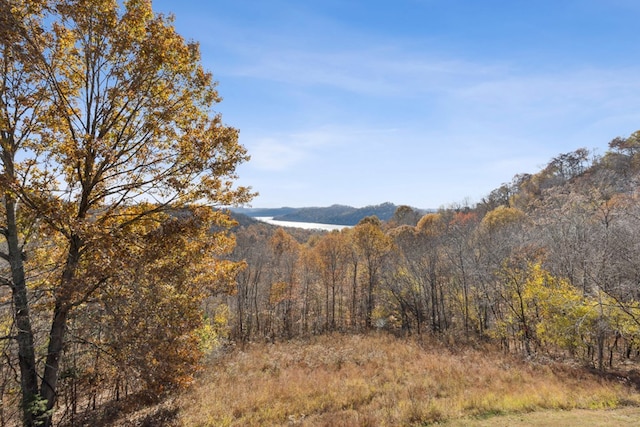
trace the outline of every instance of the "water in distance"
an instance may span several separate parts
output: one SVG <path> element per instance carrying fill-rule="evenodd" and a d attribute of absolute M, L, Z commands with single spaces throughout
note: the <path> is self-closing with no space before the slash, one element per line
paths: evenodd
<path fill-rule="evenodd" d="M 342 225 L 302 222 L 274 220 L 273 217 L 255 217 L 254 219 L 274 225 L 286 227 L 293 227 L 307 229 L 314 229 L 330 231 L 335 230 L 340 230 L 344 228 L 348 228 L 353 226 Z"/>

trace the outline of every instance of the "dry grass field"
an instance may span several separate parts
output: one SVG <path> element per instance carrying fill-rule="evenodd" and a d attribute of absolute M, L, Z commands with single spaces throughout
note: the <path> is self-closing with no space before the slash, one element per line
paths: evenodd
<path fill-rule="evenodd" d="M 303 341 L 248 345 L 243 349 L 237 348 L 211 359 L 210 367 L 193 388 L 173 402 L 176 408 L 170 424 L 184 426 L 419 426 L 436 424 L 453 426 L 598 425 L 638 425 L 640 418 L 640 393 L 618 380 L 606 380 L 581 368 L 540 361 L 524 361 L 480 345 L 452 347 L 435 342 L 400 339 L 383 334 L 364 336 L 330 335 Z"/>

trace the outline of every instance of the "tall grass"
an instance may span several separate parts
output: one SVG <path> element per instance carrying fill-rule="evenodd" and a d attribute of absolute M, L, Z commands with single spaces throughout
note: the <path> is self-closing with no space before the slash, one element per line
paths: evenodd
<path fill-rule="evenodd" d="M 211 361 L 210 367 L 197 386 L 180 399 L 179 423 L 186 426 L 259 426 L 282 425 L 323 426 L 372 426 L 421 425 L 468 416 L 482 417 L 496 414 L 534 411 L 542 409 L 601 408 L 640 403 L 640 396 L 622 384 L 606 381 L 577 368 L 557 365 L 526 362 L 487 348 L 466 346 L 458 351 L 435 342 L 399 339 L 384 334 L 363 336 L 329 335 L 310 340 L 271 344 L 252 344 L 243 350 L 236 349 Z"/>

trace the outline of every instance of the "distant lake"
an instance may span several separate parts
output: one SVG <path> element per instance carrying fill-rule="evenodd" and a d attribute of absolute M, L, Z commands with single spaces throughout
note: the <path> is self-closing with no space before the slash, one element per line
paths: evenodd
<path fill-rule="evenodd" d="M 267 223 L 274 225 L 286 227 L 291 227 L 307 229 L 314 229 L 330 231 L 335 230 L 340 230 L 344 228 L 349 228 L 353 226 L 342 225 L 302 222 L 274 220 L 273 217 L 254 217 L 254 219 Z"/>

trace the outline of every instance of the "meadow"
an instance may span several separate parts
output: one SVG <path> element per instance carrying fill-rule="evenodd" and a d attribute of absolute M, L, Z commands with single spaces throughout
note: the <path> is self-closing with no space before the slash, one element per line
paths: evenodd
<path fill-rule="evenodd" d="M 184 394 L 171 401 L 171 419 L 166 422 L 176 426 L 419 426 L 436 424 L 456 426 L 469 425 L 635 425 L 640 417 L 640 393 L 622 376 L 604 376 L 582 366 L 556 362 L 548 358 L 526 359 L 502 353 L 484 342 L 454 346 L 431 339 L 406 339 L 378 333 L 367 335 L 331 335 L 287 342 L 250 344 L 229 349 L 211 357 L 197 384 Z"/>

